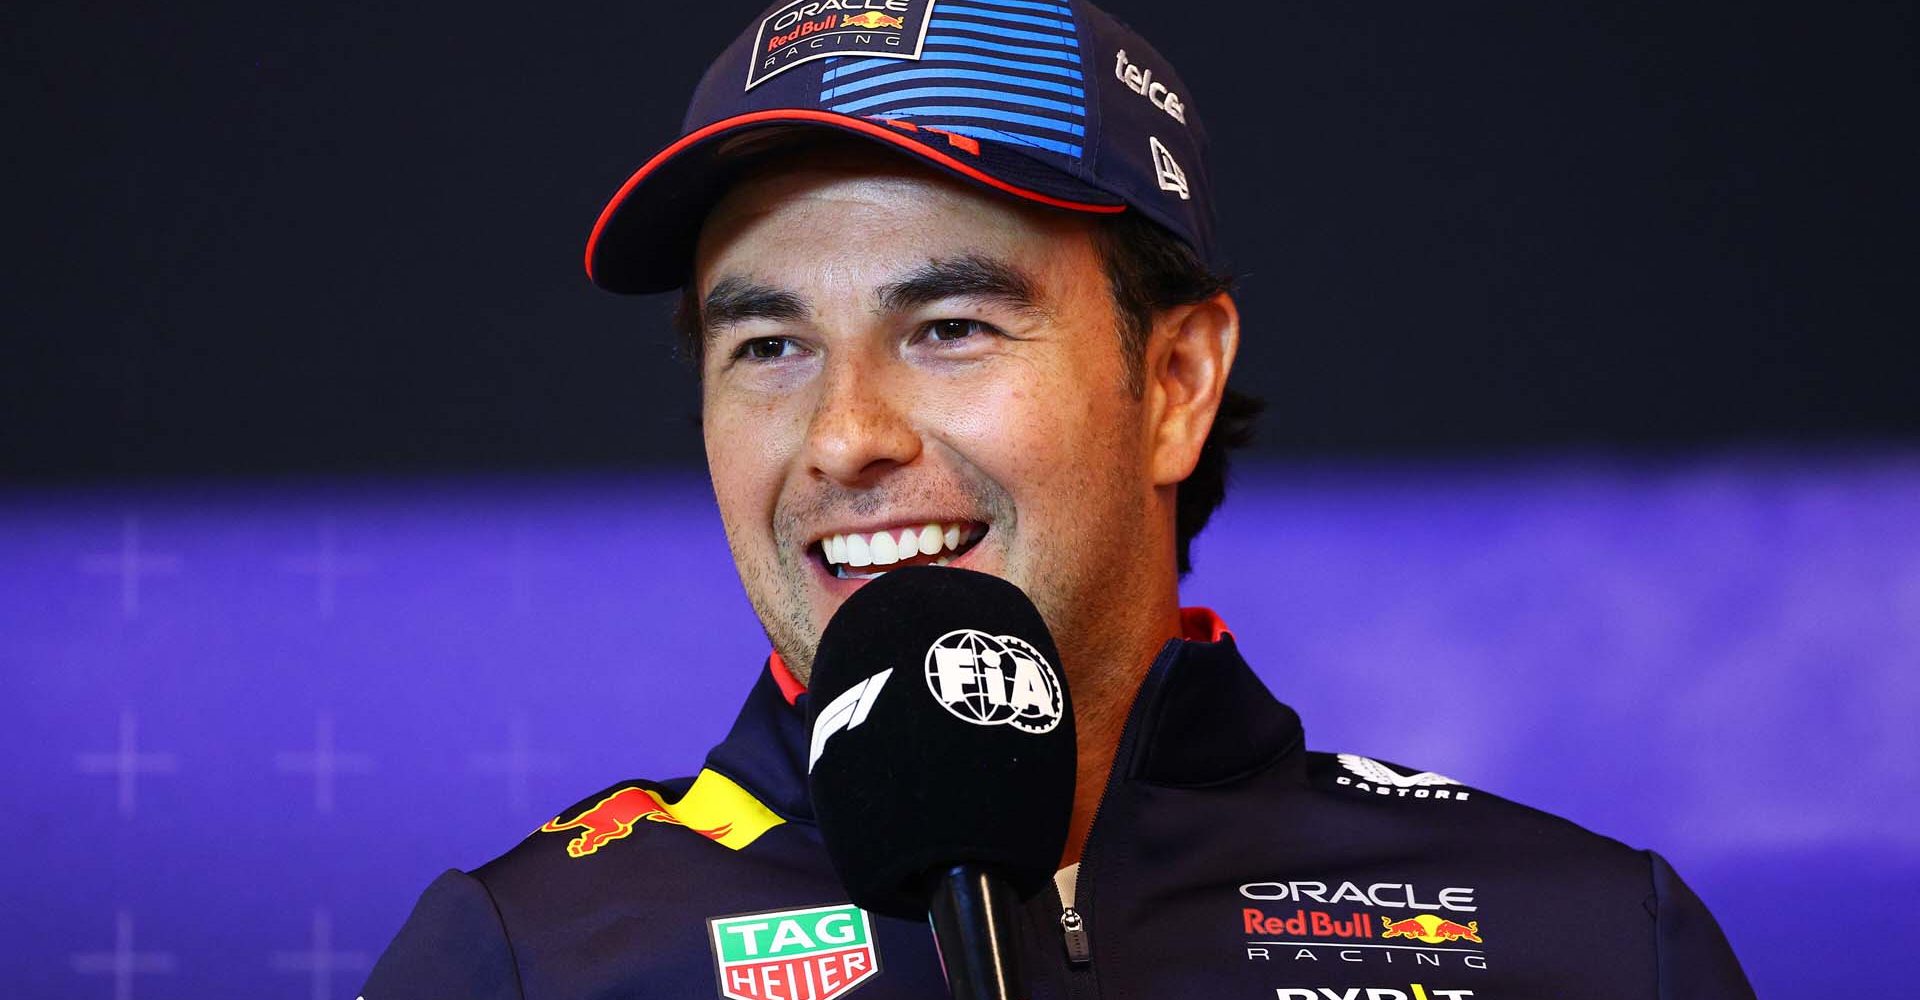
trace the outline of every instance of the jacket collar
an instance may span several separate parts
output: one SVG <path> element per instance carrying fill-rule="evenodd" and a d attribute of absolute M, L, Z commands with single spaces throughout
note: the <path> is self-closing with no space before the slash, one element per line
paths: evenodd
<path fill-rule="evenodd" d="M 1155 660 L 1136 695 L 1113 764 L 1127 779 L 1165 786 L 1192 787 L 1224 784 L 1259 773 L 1289 758 L 1294 775 L 1304 779 L 1303 730 L 1298 713 L 1275 698 L 1241 656 L 1231 633 L 1222 628 L 1213 642 L 1185 638 L 1169 640 Z"/>
<path fill-rule="evenodd" d="M 726 738 L 710 751 L 705 766 L 734 780 L 780 816 L 791 821 L 812 822 L 812 810 L 806 783 L 806 691 L 798 687 L 775 653 L 760 674 Z"/>
<path fill-rule="evenodd" d="M 1231 633 L 1211 610 L 1202 608 L 1182 608 L 1183 637 L 1169 640 L 1151 664 L 1132 705 L 1115 762 L 1126 778 L 1161 785 L 1188 787 L 1225 784 L 1288 761 L 1291 774 L 1304 775 L 1303 732 L 1298 714 L 1274 698 L 1241 656 Z M 776 653 L 770 656 L 727 737 L 709 753 L 706 766 L 735 780 L 788 821 L 812 822 L 812 811 L 806 787 L 806 691 Z"/>

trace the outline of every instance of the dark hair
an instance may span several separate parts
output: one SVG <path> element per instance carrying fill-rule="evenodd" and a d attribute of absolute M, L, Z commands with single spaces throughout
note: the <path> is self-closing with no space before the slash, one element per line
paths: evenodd
<path fill-rule="evenodd" d="M 1156 317 L 1166 310 L 1200 302 L 1231 289 L 1232 277 L 1213 272 L 1188 244 L 1136 211 L 1100 218 L 1094 228 L 1094 245 L 1100 255 L 1115 306 L 1129 390 L 1137 396 L 1144 391 L 1146 345 Z M 1183 576 L 1191 571 L 1191 543 L 1225 499 L 1230 451 L 1252 441 L 1255 421 L 1266 405 L 1261 399 L 1227 387 L 1193 472 L 1176 489 L 1176 548 L 1178 571 Z M 698 367 L 702 364 L 705 342 L 696 287 L 690 282 L 682 289 L 673 318 L 683 357 Z"/>

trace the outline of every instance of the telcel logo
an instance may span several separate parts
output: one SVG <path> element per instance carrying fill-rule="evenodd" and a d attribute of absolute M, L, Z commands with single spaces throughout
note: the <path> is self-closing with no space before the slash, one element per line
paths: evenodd
<path fill-rule="evenodd" d="M 1148 98 L 1151 103 L 1181 124 L 1186 124 L 1185 109 L 1179 97 L 1163 84 L 1153 80 L 1152 71 L 1131 63 L 1124 50 L 1118 50 L 1116 57 L 1115 76 L 1131 90 Z"/>
<path fill-rule="evenodd" d="M 1043 734 L 1056 728 L 1063 716 L 1062 688 L 1049 662 L 1034 646 L 1013 635 L 991 635 L 975 629 L 958 629 L 939 637 L 929 649 L 924 662 L 928 686 L 935 698 L 954 716 L 975 725 L 989 726 L 1006 724 L 1030 733 Z"/>

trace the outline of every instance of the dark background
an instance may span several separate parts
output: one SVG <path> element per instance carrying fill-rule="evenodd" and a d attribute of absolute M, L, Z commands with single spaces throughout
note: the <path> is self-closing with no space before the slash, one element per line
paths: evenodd
<path fill-rule="evenodd" d="M 1213 170 L 1249 327 L 1237 381 L 1272 403 L 1260 447 L 1279 455 L 1368 455 L 1870 443 L 1920 440 L 1914 356 L 1914 4 L 1174 4 L 1109 2 L 1180 66 L 1214 138 Z M 663 301 L 621 299 L 590 288 L 578 258 L 592 218 L 629 171 L 673 136 L 696 74 L 758 7 L 737 3 L 370 6 L 222 2 L 178 5 L 11 4 L 5 13 L 8 251 L 0 384 L 0 476 L 38 482 L 190 476 L 634 467 L 699 461 L 692 378 L 672 360 Z"/>

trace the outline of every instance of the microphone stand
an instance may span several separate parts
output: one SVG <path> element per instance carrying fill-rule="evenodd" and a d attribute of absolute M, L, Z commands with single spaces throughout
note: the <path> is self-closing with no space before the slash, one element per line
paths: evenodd
<path fill-rule="evenodd" d="M 975 864 L 952 867 L 938 877 L 929 905 L 929 919 L 953 1000 L 1028 1000 L 1026 982 L 1018 963 L 1017 900 L 1012 890 L 999 878 Z"/>

